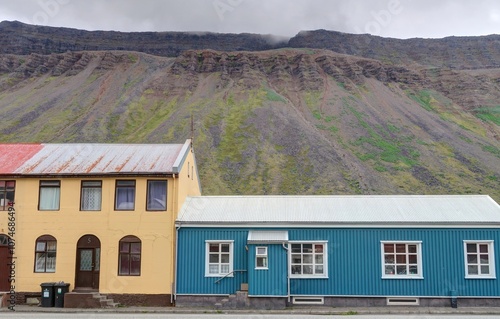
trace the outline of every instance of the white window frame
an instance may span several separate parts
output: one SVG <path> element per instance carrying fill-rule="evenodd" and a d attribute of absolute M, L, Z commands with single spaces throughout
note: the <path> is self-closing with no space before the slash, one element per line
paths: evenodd
<path fill-rule="evenodd" d="M 289 267 L 289 274 L 290 278 L 296 278 L 311 279 L 316 278 L 321 279 L 328 278 L 328 241 L 290 241 L 289 244 L 288 261 Z M 323 274 L 315 274 L 315 266 L 317 265 L 315 261 L 315 256 L 320 254 L 314 252 L 314 248 L 312 254 L 312 258 L 313 274 L 292 274 L 292 253 L 292 244 L 309 244 L 316 245 L 314 244 L 323 245 L 323 253 L 322 251 L 323 259 Z M 303 255 L 303 251 L 299 254 Z M 303 261 L 303 258 L 300 259 Z M 303 265 L 303 262 L 300 264 Z"/>
<path fill-rule="evenodd" d="M 383 279 L 423 279 L 423 270 L 422 266 L 423 262 L 422 255 L 422 241 L 403 241 L 385 240 L 380 242 L 381 252 L 381 270 Z M 405 248 L 406 260 L 405 264 L 408 271 L 410 264 L 408 256 L 408 245 L 416 245 L 417 263 L 417 274 L 386 274 L 385 271 L 386 266 L 385 255 L 384 244 L 405 244 Z M 396 268 L 396 260 L 394 260 L 394 265 Z M 396 252 L 393 253 L 396 254 Z"/>
<path fill-rule="evenodd" d="M 233 252 L 234 240 L 205 240 L 205 277 L 233 277 L 234 275 L 233 271 L 233 267 L 234 261 L 233 263 L 234 256 Z M 215 263 L 210 263 L 210 244 L 219 244 L 219 248 L 221 244 L 229 244 L 229 269 L 228 273 L 223 273 L 219 271 L 219 273 L 210 273 L 209 269 L 210 265 Z M 219 266 L 219 270 L 221 269 L 220 264 L 221 266 L 220 256 L 221 252 L 219 249 L 219 260 L 218 264 Z"/>
<path fill-rule="evenodd" d="M 495 257 L 494 254 L 494 240 L 463 240 L 464 249 L 464 253 L 465 279 L 496 279 Z M 468 265 L 469 267 L 467 245 L 469 244 L 476 244 L 476 246 L 483 244 L 486 244 L 488 248 L 489 274 L 480 274 L 481 271 L 479 266 L 478 269 L 478 274 L 469 274 Z M 478 266 L 480 265 L 480 258 L 478 258 Z M 478 256 L 481 252 L 477 252 Z"/>
<path fill-rule="evenodd" d="M 268 247 L 266 246 L 256 246 L 255 249 L 255 269 L 260 270 L 268 270 L 269 265 L 268 264 L 269 260 L 268 255 Z M 260 258 L 266 261 L 264 262 L 265 266 L 258 266 L 258 262 L 259 258 Z M 259 254 L 259 249 L 264 249 L 264 253 Z"/>

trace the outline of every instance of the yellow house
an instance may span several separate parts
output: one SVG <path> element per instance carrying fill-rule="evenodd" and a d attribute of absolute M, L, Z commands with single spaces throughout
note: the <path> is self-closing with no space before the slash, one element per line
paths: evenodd
<path fill-rule="evenodd" d="M 41 296 L 41 283 L 62 282 L 69 284 L 69 293 L 64 296 L 64 307 L 93 307 L 102 305 L 100 293 L 123 305 L 171 305 L 174 279 L 175 228 L 174 221 L 186 197 L 201 194 L 196 163 L 190 139 L 183 144 L 0 144 L 0 291 L 11 293 L 4 296 L 4 304 L 14 306 L 7 298 L 21 304 Z"/>

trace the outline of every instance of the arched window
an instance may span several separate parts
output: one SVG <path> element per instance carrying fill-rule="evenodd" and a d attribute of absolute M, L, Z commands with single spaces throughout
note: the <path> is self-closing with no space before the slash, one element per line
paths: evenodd
<path fill-rule="evenodd" d="M 126 236 L 121 239 L 119 243 L 119 261 L 118 274 L 125 276 L 140 276 L 141 264 L 141 243 L 140 239 L 135 236 Z"/>
<path fill-rule="evenodd" d="M 34 271 L 38 273 L 51 273 L 55 272 L 56 262 L 56 255 L 57 241 L 53 236 L 49 235 L 44 235 L 37 238 L 36 242 L 35 251 L 35 260 Z"/>

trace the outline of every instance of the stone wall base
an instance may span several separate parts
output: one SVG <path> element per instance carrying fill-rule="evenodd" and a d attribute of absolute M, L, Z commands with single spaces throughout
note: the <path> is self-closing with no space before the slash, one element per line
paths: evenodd
<path fill-rule="evenodd" d="M 162 307 L 170 307 L 174 305 L 171 301 L 171 294 L 104 294 L 109 298 L 113 299 L 113 301 L 120 304 L 125 306 Z"/>
<path fill-rule="evenodd" d="M 171 302 L 171 294 L 102 294 L 123 306 L 134 306 L 157 307 L 161 307 L 174 306 Z M 83 298 L 78 298 L 78 295 L 74 296 L 70 294 L 65 294 L 64 307 L 73 308 L 97 308 L 101 306 L 97 301 L 87 298 L 89 301 L 83 302 Z M 41 300 L 41 292 L 16 292 L 16 304 L 28 304 L 28 301 L 31 301 L 35 299 Z"/>
<path fill-rule="evenodd" d="M 324 297 L 324 304 L 305 305 L 293 304 L 291 299 L 289 303 L 286 298 L 254 297 L 249 297 L 246 303 L 239 303 L 231 302 L 231 297 L 227 296 L 209 296 L 184 295 L 176 297 L 176 307 L 198 307 L 219 308 L 221 307 L 216 305 L 222 305 L 223 310 L 226 299 L 230 301 L 225 303 L 234 309 L 250 308 L 257 309 L 282 309 L 288 307 L 300 308 L 301 307 L 322 307 L 382 307 L 397 307 L 395 306 L 388 306 L 386 298 L 382 297 Z M 458 298 L 458 307 L 500 307 L 500 298 Z M 451 298 L 419 298 L 419 305 L 404 307 L 451 307 Z"/>

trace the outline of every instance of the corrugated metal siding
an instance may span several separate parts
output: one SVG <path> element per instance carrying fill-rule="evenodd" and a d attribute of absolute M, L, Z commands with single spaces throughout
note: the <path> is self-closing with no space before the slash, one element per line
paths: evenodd
<path fill-rule="evenodd" d="M 247 270 L 248 261 L 246 248 L 245 250 L 248 231 L 240 229 L 195 229 L 181 228 L 179 231 L 178 241 L 177 290 L 177 294 L 205 294 L 220 295 L 233 294 L 240 289 L 242 283 L 248 283 L 248 276 L 247 272 L 235 272 L 234 277 L 227 277 L 223 279 L 218 283 L 214 283 L 221 277 L 205 277 L 205 256 L 206 240 L 234 240 L 233 249 L 234 260 L 233 261 L 233 270 Z"/>
<path fill-rule="evenodd" d="M 362 196 L 357 196 L 205 196 L 188 198 L 180 211 L 178 221 L 182 223 L 205 224 L 225 223 L 238 225 L 247 224 L 267 224 L 272 223 L 278 227 L 292 223 L 313 224 L 321 225 L 325 223 L 336 224 L 355 224 L 372 225 L 376 223 L 383 226 L 390 224 L 406 224 L 419 225 L 427 223 L 448 225 L 460 223 L 465 224 L 476 223 L 480 224 L 491 223 L 500 226 L 500 206 L 487 195 L 442 195 L 438 196 L 428 195 L 394 195 L 390 196 L 378 195 Z"/>
<path fill-rule="evenodd" d="M 328 242 L 328 279 L 291 279 L 291 295 L 395 296 L 449 296 L 451 290 L 456 290 L 459 296 L 496 297 L 500 296 L 500 283 L 498 279 L 465 279 L 463 240 L 494 240 L 496 274 L 500 276 L 500 229 L 347 229 L 343 228 L 331 229 L 289 229 L 289 240 L 319 240 Z M 204 244 L 206 239 L 235 239 L 235 267 L 255 262 L 246 259 L 248 252 L 244 249 L 247 229 L 190 229 L 184 228 L 180 237 L 179 258 L 180 262 L 179 293 L 207 294 L 222 293 L 233 293 L 246 278 L 239 277 L 227 281 L 218 288 L 213 282 L 213 278 L 208 279 L 204 278 L 204 267 L 205 259 Z M 404 241 L 422 241 L 422 269 L 424 279 L 382 279 L 381 249 L 380 242 L 385 240 Z M 287 269 L 285 265 L 282 272 L 273 273 L 274 279 L 267 281 L 262 277 L 249 274 L 251 292 L 260 295 L 272 295 L 276 284 L 286 277 Z M 272 258 L 280 253 L 273 250 Z M 268 245 L 277 247 L 280 245 Z"/>
<path fill-rule="evenodd" d="M 254 245 L 249 245 L 249 263 L 248 267 L 249 293 L 250 296 L 287 296 L 287 251 L 282 246 L 282 244 L 258 244 Z M 262 246 L 268 247 L 268 269 L 266 270 L 255 269 L 255 261 L 256 247 L 264 247 Z"/>
<path fill-rule="evenodd" d="M 33 175 L 54 174 L 96 174 L 119 173 L 169 173 L 173 171 L 173 166 L 185 144 L 34 144 L 0 144 L 0 160 L 1 166 L 0 173 L 5 174 Z"/>

